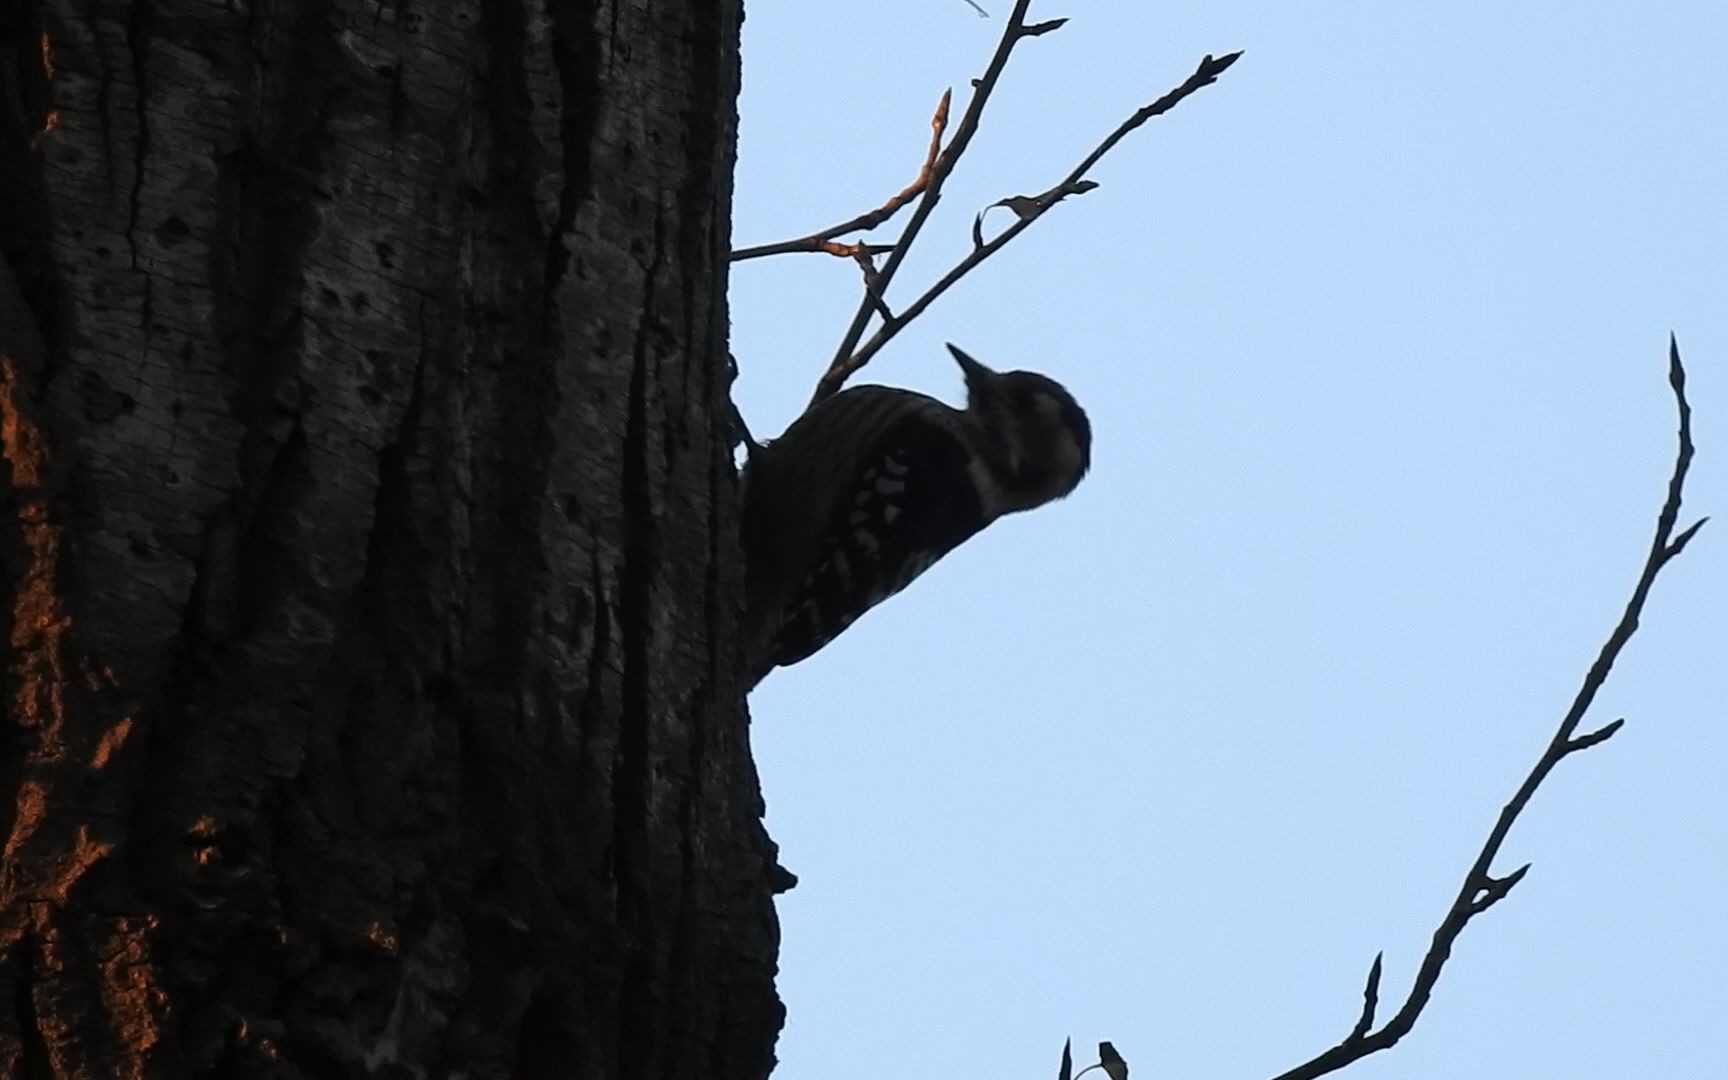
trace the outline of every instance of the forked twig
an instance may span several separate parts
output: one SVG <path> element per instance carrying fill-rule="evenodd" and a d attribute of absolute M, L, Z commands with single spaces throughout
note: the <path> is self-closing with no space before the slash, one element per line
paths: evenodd
<path fill-rule="evenodd" d="M 1025 16 L 1032 0 L 1015 0 L 1001 36 L 983 75 L 974 81 L 972 97 L 946 148 L 938 154 L 917 203 L 878 276 L 881 288 L 885 290 L 897 272 L 911 246 L 940 199 L 942 186 L 975 135 L 983 109 L 989 100 L 1014 47 L 1026 34 Z M 818 383 L 811 405 L 835 392 L 857 366 L 842 372 L 862 336 L 875 309 L 872 297 L 866 295 L 862 299 L 827 371 Z"/>
<path fill-rule="evenodd" d="M 1553 768 L 1569 755 L 1607 740 L 1624 724 L 1620 719 L 1581 736 L 1575 733 L 1623 649 L 1636 632 L 1647 598 L 1661 570 L 1686 547 L 1707 519 L 1701 519 L 1675 535 L 1686 478 L 1694 453 L 1691 432 L 1691 411 L 1685 393 L 1685 373 L 1674 337 L 1670 340 L 1670 383 L 1676 400 L 1678 417 L 1678 452 L 1649 552 L 1631 597 L 1545 751 L 1500 814 L 1445 917 L 1437 927 L 1405 1001 L 1395 1015 L 1377 1030 L 1373 1030 L 1381 970 L 1379 957 L 1370 970 L 1361 1017 L 1353 1029 L 1341 1042 L 1306 1062 L 1279 1075 L 1275 1080 L 1310 1080 L 1336 1071 L 1366 1056 L 1390 1048 L 1412 1029 L 1425 1007 L 1457 939 L 1469 921 L 1503 899 L 1530 869 L 1528 863 L 1504 877 L 1494 877 L 1489 871 L 1513 825 Z"/>
<path fill-rule="evenodd" d="M 865 291 L 826 371 L 819 380 L 807 409 L 836 392 L 889 341 L 957 281 L 1024 230 L 1058 200 L 1096 188 L 1083 174 L 1128 133 L 1213 81 L 1241 55 L 1237 52 L 1218 58 L 1208 55 L 1185 83 L 1133 115 L 1104 139 L 1065 180 L 1040 196 L 1018 196 L 996 203 L 1015 211 L 1018 221 L 986 244 L 981 233 L 982 221 L 974 224 L 974 251 L 897 315 L 886 302 L 887 289 L 941 197 L 942 188 L 969 145 L 1015 46 L 1024 39 L 1044 36 L 1064 26 L 1065 17 L 1029 24 L 1025 20 L 1032 0 L 1016 0 L 983 75 L 972 81 L 973 95 L 948 144 L 944 147 L 952 91 L 945 93 L 932 119 L 932 137 L 923 166 L 911 184 L 878 208 L 831 227 L 797 239 L 735 250 L 731 255 L 732 262 L 790 252 L 819 252 L 856 259 L 864 273 Z M 914 199 L 912 215 L 891 244 L 839 243 L 839 235 L 876 228 Z M 874 316 L 882 322 L 867 344 L 858 347 Z M 875 266 L 874 255 L 887 255 L 882 267 Z"/>
<path fill-rule="evenodd" d="M 864 296 L 829 366 L 815 387 L 810 407 L 836 392 L 901 330 L 958 281 L 1001 248 L 1061 199 L 1090 190 L 1097 185 L 1085 179 L 1085 173 L 1126 135 L 1214 81 L 1242 55 L 1238 52 L 1219 57 L 1205 56 L 1192 75 L 1179 86 L 1132 115 L 1105 138 L 1064 180 L 1040 196 L 1008 199 L 997 203 L 1013 209 L 1019 219 L 1001 234 L 986 243 L 975 224 L 973 251 L 893 318 L 886 318 L 863 347 L 859 346 L 881 294 Z M 975 93 L 947 148 L 942 152 L 922 196 L 877 278 L 885 291 L 939 198 L 942 186 L 977 130 L 981 113 L 997 83 L 1015 44 L 1026 38 L 1041 36 L 1059 28 L 1067 20 L 1059 19 L 1028 25 L 1024 20 L 1031 0 L 1018 0 L 984 75 L 974 81 Z"/>
<path fill-rule="evenodd" d="M 797 239 L 736 250 L 731 253 L 729 261 L 736 262 L 770 255 L 799 252 L 821 252 L 850 257 L 855 249 L 867 246 L 862 244 L 840 245 L 831 242 L 837 237 L 854 231 L 869 231 L 884 223 L 925 190 L 933 174 L 948 120 L 952 91 L 948 89 L 941 98 L 931 120 L 932 136 L 923 165 L 914 180 L 905 188 L 878 207 L 839 224 Z M 871 245 L 872 254 L 890 251 L 890 245 Z"/>
<path fill-rule="evenodd" d="M 957 282 L 1039 219 L 1047 209 L 1069 196 L 1083 194 L 1098 186 L 1085 178 L 1085 173 L 1126 135 L 1153 117 L 1168 111 L 1185 98 L 1213 82 L 1241 56 L 1240 51 L 1217 58 L 1207 54 L 1186 81 L 1152 103 L 1133 114 L 1099 144 L 1087 157 L 1053 188 L 1037 196 L 1021 196 L 999 201 L 996 205 L 1010 208 L 1018 220 L 987 243 L 982 237 L 982 214 L 974 225 L 974 249 L 892 320 L 885 320 L 868 341 L 844 358 L 837 357 L 818 385 L 812 404 L 837 391 L 851 375 L 864 366 L 906 325 Z M 903 239 L 896 252 L 907 243 Z"/>

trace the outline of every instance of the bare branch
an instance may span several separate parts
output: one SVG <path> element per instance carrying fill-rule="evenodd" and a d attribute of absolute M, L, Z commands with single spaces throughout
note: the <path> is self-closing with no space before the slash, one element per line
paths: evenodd
<path fill-rule="evenodd" d="M 1205 56 L 1186 81 L 1128 118 L 1061 181 L 1042 195 L 1013 197 L 994 204 L 1008 207 L 1017 214 L 1017 221 L 988 242 L 983 242 L 981 217 L 974 223 L 974 249 L 901 313 L 898 319 L 884 323 L 865 345 L 853 351 L 859 338 L 851 332 L 816 388 L 811 406 L 835 392 L 901 330 L 958 281 L 1035 222 L 1051 206 L 1070 195 L 1082 194 L 1098 186 L 1085 178 L 1085 173 L 1129 132 L 1170 109 L 1195 92 L 1211 84 L 1242 55 L 1238 52 L 1219 57 Z M 881 275 L 884 286 L 911 241 L 910 228 L 902 236 Z M 868 297 L 852 327 L 860 335 L 870 313 Z M 959 134 L 943 158 L 949 160 L 961 144 Z"/>
<path fill-rule="evenodd" d="M 880 285 L 885 290 L 896 274 L 906 254 L 940 199 L 942 186 L 965 151 L 978 128 L 980 118 L 1015 45 L 1020 39 L 1031 0 L 1015 0 L 1001 36 L 983 75 L 973 82 L 973 95 L 947 147 L 938 156 L 911 216 L 894 245 L 895 249 L 879 272 Z M 861 363 L 853 363 L 853 352 L 867 327 L 874 308 L 871 298 L 867 296 L 862 299 L 827 370 L 819 381 L 811 401 L 811 406 L 838 390 Z"/>
<path fill-rule="evenodd" d="M 884 223 L 924 190 L 933 174 L 948 119 L 952 90 L 944 91 L 931 120 L 932 135 L 925 160 L 918 174 L 910 184 L 879 207 L 839 224 L 798 239 L 735 250 L 730 254 L 730 261 L 735 262 L 776 254 L 803 252 L 823 252 L 847 257 L 863 244 L 837 245 L 830 242 L 836 237 L 853 231 L 869 231 Z M 872 247 L 872 253 L 892 251 L 892 245 L 877 245 Z"/>
<path fill-rule="evenodd" d="M 1691 435 L 1691 410 L 1685 395 L 1685 375 L 1676 344 L 1671 336 L 1670 377 L 1678 412 L 1678 450 L 1654 536 L 1642 570 L 1621 617 L 1601 649 L 1547 748 L 1500 814 L 1445 917 L 1437 927 L 1407 997 L 1397 1013 L 1380 1030 L 1368 1032 L 1360 1022 L 1345 1040 L 1306 1062 L 1281 1074 L 1275 1080 L 1308 1080 L 1332 1073 L 1366 1056 L 1390 1048 L 1412 1029 L 1425 1007 L 1456 942 L 1468 922 L 1506 896 L 1530 868 L 1528 864 L 1502 878 L 1494 878 L 1489 871 L 1513 825 L 1552 769 L 1569 754 L 1605 741 L 1622 726 L 1620 719 L 1582 737 L 1574 734 L 1626 645 L 1635 633 L 1651 589 L 1664 565 L 1696 534 L 1702 520 L 1677 537 L 1673 536 L 1694 451 Z"/>

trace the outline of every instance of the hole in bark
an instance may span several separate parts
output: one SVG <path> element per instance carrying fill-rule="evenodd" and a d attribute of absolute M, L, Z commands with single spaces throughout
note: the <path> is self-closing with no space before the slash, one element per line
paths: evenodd
<path fill-rule="evenodd" d="M 333 307 L 340 305 L 341 299 L 340 295 L 334 290 L 327 287 L 320 287 L 320 298 L 325 305 Z"/>
<path fill-rule="evenodd" d="M 364 312 L 370 305 L 370 301 L 368 296 L 363 292 L 356 292 L 350 296 L 350 305 L 358 312 Z"/>
<path fill-rule="evenodd" d="M 133 555 L 147 558 L 153 556 L 155 552 L 153 547 L 142 538 L 133 534 L 129 539 L 129 549 Z"/>
<path fill-rule="evenodd" d="M 388 242 L 380 241 L 375 244 L 375 253 L 380 263 L 387 268 L 394 268 L 393 258 L 395 254 L 393 247 Z"/>
<path fill-rule="evenodd" d="M 78 389 L 83 402 L 84 412 L 87 419 L 98 422 L 107 422 L 135 410 L 137 402 L 131 395 L 117 390 L 93 372 L 85 371 L 78 377 Z"/>
<path fill-rule="evenodd" d="M 165 246 L 171 247 L 185 239 L 192 233 L 190 227 L 180 216 L 169 216 L 156 230 L 157 239 Z"/>
<path fill-rule="evenodd" d="M 382 395 L 370 386 L 362 386 L 359 391 L 359 396 L 364 403 L 369 406 L 375 407 L 381 404 L 383 400 Z"/>

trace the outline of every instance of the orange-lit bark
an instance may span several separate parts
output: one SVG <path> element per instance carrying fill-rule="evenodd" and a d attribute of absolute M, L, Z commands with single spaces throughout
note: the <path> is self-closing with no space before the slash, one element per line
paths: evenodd
<path fill-rule="evenodd" d="M 12 64 L 0 127 L 0 540 L 9 626 L 0 761 L 0 1075 L 34 1078 L 424 1076 L 760 1077 L 776 1034 L 772 846 L 764 835 L 731 644 L 736 613 L 723 302 L 739 10 L 732 0 L 669 3 L 189 4 L 30 3 L 1 29 Z"/>

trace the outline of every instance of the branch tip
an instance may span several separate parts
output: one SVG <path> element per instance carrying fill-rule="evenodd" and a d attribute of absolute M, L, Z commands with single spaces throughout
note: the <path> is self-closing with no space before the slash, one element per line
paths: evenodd
<path fill-rule="evenodd" d="M 1684 530 L 1670 542 L 1663 556 L 1665 561 L 1679 555 L 1693 538 L 1710 519 L 1706 516 L 1700 519 Z"/>
<path fill-rule="evenodd" d="M 1624 718 L 1618 718 L 1597 730 L 1571 739 L 1566 742 L 1562 754 L 1570 754 L 1590 747 L 1605 741 L 1613 736 L 1625 723 Z"/>
<path fill-rule="evenodd" d="M 1383 951 L 1377 953 L 1368 974 L 1363 996 L 1363 1009 L 1356 1024 L 1346 1039 L 1346 1043 L 1356 1043 L 1365 1038 L 1373 1025 L 1378 1005 L 1379 988 L 1383 972 Z"/>
<path fill-rule="evenodd" d="M 1532 864 L 1527 863 L 1501 879 L 1486 875 L 1476 891 L 1476 896 L 1467 906 L 1467 918 L 1481 913 L 1506 897 L 1509 893 L 1524 877 L 1530 869 Z"/>
<path fill-rule="evenodd" d="M 1068 18 L 1064 17 L 1049 20 L 1035 24 L 1023 25 L 1017 28 L 1016 37 L 1036 37 L 1057 30 L 1067 22 Z"/>

